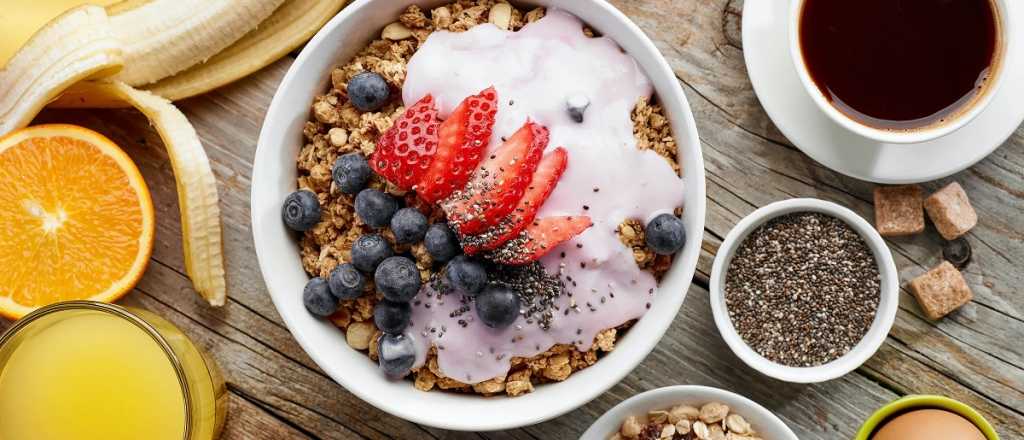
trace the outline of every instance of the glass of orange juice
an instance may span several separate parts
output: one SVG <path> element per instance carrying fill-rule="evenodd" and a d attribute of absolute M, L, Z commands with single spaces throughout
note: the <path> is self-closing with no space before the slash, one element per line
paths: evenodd
<path fill-rule="evenodd" d="M 0 337 L 0 440 L 120 440 L 124 439 L 171 440 L 211 440 L 219 437 L 226 411 L 227 393 L 219 368 L 173 324 L 148 311 L 89 301 L 70 301 L 44 307 L 22 318 Z"/>

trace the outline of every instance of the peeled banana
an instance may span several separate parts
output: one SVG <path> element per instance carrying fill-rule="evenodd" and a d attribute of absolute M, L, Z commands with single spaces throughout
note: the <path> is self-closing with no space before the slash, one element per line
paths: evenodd
<path fill-rule="evenodd" d="M 173 101 L 201 94 L 244 77 L 279 59 L 305 42 L 345 5 L 348 0 L 287 0 L 274 13 L 255 30 L 246 35 L 234 44 L 205 62 L 144 88 Z"/>
<path fill-rule="evenodd" d="M 156 0 L 111 17 L 111 27 L 123 45 L 125 56 L 125 69 L 114 78 L 132 86 L 146 85 L 167 77 L 207 60 L 237 41 L 267 18 L 282 4 L 284 0 Z"/>
<path fill-rule="evenodd" d="M 35 33 L 25 46 L 10 59 L 0 72 L 0 136 L 27 125 L 44 106 L 69 86 L 88 78 L 113 75 L 124 65 L 119 41 L 112 35 L 106 14 L 103 8 L 95 6 L 83 6 L 71 10 L 58 17 Z"/>
<path fill-rule="evenodd" d="M 187 98 L 204 93 L 242 78 L 268 65 L 298 47 L 308 39 L 346 4 L 349 0 L 286 0 L 283 4 L 257 28 L 220 53 L 206 61 L 179 73 L 142 88 L 173 101 Z M 89 95 L 88 89 L 72 87 L 48 106 L 54 108 L 114 108 L 128 106 L 123 101 L 106 99 L 102 96 Z M 147 0 L 124 0 L 107 8 L 109 13 L 137 8 Z"/>

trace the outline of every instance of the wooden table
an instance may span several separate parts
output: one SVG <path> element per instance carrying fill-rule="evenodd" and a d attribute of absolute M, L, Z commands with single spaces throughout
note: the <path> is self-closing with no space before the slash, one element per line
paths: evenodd
<path fill-rule="evenodd" d="M 877 407 L 904 394 L 939 393 L 967 402 L 985 414 L 1005 439 L 1024 439 L 1024 190 L 1024 130 L 1020 130 L 985 161 L 953 177 L 925 185 L 930 191 L 954 179 L 965 187 L 979 213 L 979 225 L 969 235 L 975 259 L 965 272 L 976 300 L 940 322 L 927 321 L 911 296 L 903 290 L 899 313 L 886 344 L 862 368 L 842 378 L 818 385 L 796 385 L 773 381 L 749 369 L 726 347 L 713 324 L 707 292 L 711 262 L 722 238 L 741 217 L 770 202 L 793 197 L 815 197 L 837 202 L 871 219 L 871 184 L 839 175 L 808 159 L 778 132 L 759 105 L 745 72 L 740 34 L 743 0 L 614 0 L 616 4 L 648 33 L 668 60 L 684 88 L 696 116 L 704 154 L 709 198 L 703 249 L 696 276 L 677 320 L 651 355 L 623 381 L 596 400 L 567 415 L 539 425 L 506 432 L 480 434 L 448 432 L 408 423 L 362 402 L 328 378 L 297 345 L 276 312 L 259 273 L 250 230 L 249 193 L 252 162 L 261 123 L 275 88 L 294 58 L 286 58 L 235 85 L 180 103 L 205 143 L 219 181 L 230 299 L 223 309 L 208 308 L 193 292 L 184 274 L 176 193 L 170 166 L 159 139 L 143 117 L 134 111 L 46 111 L 36 122 L 72 122 L 99 130 L 121 144 L 138 164 L 151 189 L 158 216 L 156 245 L 146 277 L 122 303 L 151 309 L 174 322 L 215 357 L 225 371 L 230 392 L 230 411 L 224 439 L 357 438 L 460 438 L 535 439 L 577 438 L 595 418 L 623 399 L 648 389 L 675 384 L 700 384 L 724 388 L 750 397 L 779 414 L 801 439 L 846 439 Z M 931 227 L 924 235 L 889 242 L 904 283 L 940 262 L 941 240 Z"/>

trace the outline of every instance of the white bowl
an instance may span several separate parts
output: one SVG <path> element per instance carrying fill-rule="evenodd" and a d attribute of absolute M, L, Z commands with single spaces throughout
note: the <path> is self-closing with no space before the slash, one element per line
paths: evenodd
<path fill-rule="evenodd" d="M 593 399 L 627 375 L 651 351 L 675 317 L 691 281 L 699 253 L 705 213 L 705 186 L 703 164 L 695 123 L 687 101 L 671 69 L 650 40 L 627 17 L 603 0 L 551 0 L 525 1 L 520 4 L 556 6 L 578 16 L 598 32 L 615 40 L 625 51 L 633 55 L 654 84 L 655 90 L 669 117 L 679 145 L 679 158 L 684 170 L 686 204 L 683 219 L 692 237 L 678 256 L 662 283 L 651 310 L 619 342 L 616 349 L 596 364 L 560 383 L 538 386 L 535 392 L 515 398 L 462 395 L 438 391 L 420 392 L 409 381 L 388 382 L 370 359 L 346 345 L 344 334 L 329 323 L 312 317 L 304 308 L 300 294 L 308 278 L 301 265 L 296 236 L 287 231 L 280 218 L 280 206 L 286 196 L 296 189 L 295 159 L 302 142 L 302 124 L 307 120 L 312 99 L 327 89 L 331 67 L 349 58 L 374 37 L 410 3 L 428 7 L 447 3 L 443 0 L 363 0 L 352 3 L 315 35 L 289 69 L 272 101 L 259 139 L 252 178 L 251 209 L 254 240 L 261 271 L 277 310 L 298 342 L 323 371 L 355 395 L 386 412 L 420 424 L 455 430 L 496 430 L 534 424 L 565 413 Z"/>
<path fill-rule="evenodd" d="M 798 383 L 817 383 L 837 378 L 853 371 L 873 355 L 885 340 L 895 319 L 899 304 L 899 282 L 898 273 L 889 248 L 874 227 L 854 212 L 837 204 L 817 199 L 801 198 L 776 202 L 760 208 L 741 220 L 728 234 L 720 247 L 715 259 L 710 280 L 710 302 L 716 326 L 725 341 L 735 354 L 748 365 L 763 374 L 784 381 Z M 762 356 L 745 343 L 734 327 L 728 314 L 724 293 L 725 278 L 730 263 L 737 249 L 746 237 L 758 227 L 771 219 L 794 212 L 818 212 L 841 219 L 855 230 L 865 241 L 875 257 L 881 278 L 880 287 L 880 300 L 875 317 L 866 335 L 846 354 L 828 363 L 812 367 L 792 367 L 773 362 Z"/>
<path fill-rule="evenodd" d="M 773 413 L 757 403 L 743 396 L 721 389 L 703 386 L 689 385 L 679 385 L 655 389 L 634 396 L 620 403 L 608 411 L 595 421 L 585 433 L 581 436 L 581 440 L 606 440 L 619 430 L 623 421 L 629 416 L 642 416 L 653 410 L 664 410 L 677 405 L 689 405 L 699 407 L 704 404 L 712 402 L 722 403 L 730 407 L 730 412 L 738 414 L 749 422 L 760 438 L 767 440 L 797 440 L 797 436 Z"/>

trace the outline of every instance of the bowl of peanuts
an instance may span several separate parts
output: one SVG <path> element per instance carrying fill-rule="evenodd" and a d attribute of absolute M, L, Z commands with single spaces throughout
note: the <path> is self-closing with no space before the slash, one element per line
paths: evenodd
<path fill-rule="evenodd" d="M 582 440 L 643 440 L 654 439 L 719 440 L 797 440 L 797 436 L 775 414 L 752 400 L 732 392 L 712 387 L 689 385 L 681 385 L 660 388 L 641 393 L 618 404 L 595 421 L 581 437 Z"/>

